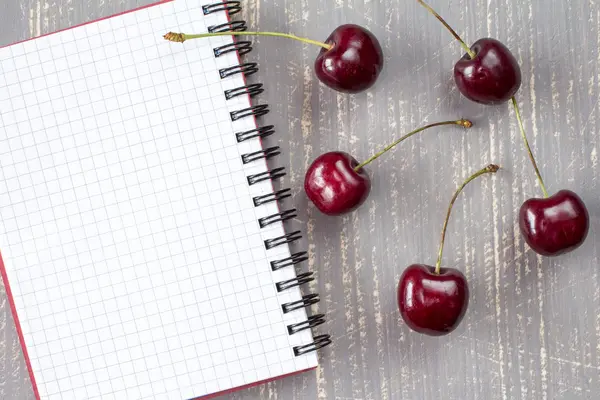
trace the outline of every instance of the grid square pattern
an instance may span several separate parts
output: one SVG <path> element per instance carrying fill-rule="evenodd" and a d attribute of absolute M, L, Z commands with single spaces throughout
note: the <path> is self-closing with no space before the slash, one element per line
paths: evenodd
<path fill-rule="evenodd" d="M 255 208 L 251 197 L 273 192 L 269 181 L 249 186 L 245 176 L 266 170 L 264 161 L 243 166 L 240 155 L 261 149 L 258 139 L 237 144 L 234 133 L 255 128 L 251 117 L 232 122 L 228 112 L 251 106 L 245 95 L 226 101 L 222 91 L 244 85 L 241 75 L 220 79 L 218 69 L 239 63 L 234 53 L 215 58 L 212 48 L 231 42 L 230 36 L 190 41 L 182 45 L 165 42 L 160 35 L 170 30 L 202 32 L 209 26 L 227 22 L 224 12 L 203 17 L 199 1 L 176 0 L 0 49 L 0 247 L 40 397 L 47 399 L 100 399 L 193 398 L 316 366 L 315 354 L 294 357 L 292 347 L 313 341 L 309 330 L 289 336 L 285 326 L 307 319 L 304 309 L 283 315 L 280 304 L 301 298 L 297 287 L 277 294 L 274 283 L 294 277 L 293 267 L 271 273 L 268 261 L 289 257 L 287 245 L 265 251 L 264 240 L 285 234 L 281 223 L 261 229 L 256 219 L 279 212 L 275 203 Z"/>

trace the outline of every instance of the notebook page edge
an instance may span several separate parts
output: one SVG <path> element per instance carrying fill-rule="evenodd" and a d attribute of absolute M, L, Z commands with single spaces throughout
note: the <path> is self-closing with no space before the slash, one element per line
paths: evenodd
<path fill-rule="evenodd" d="M 90 24 L 96 23 L 104 20 L 135 12 L 148 8 L 171 2 L 178 1 L 176 0 L 157 0 L 156 2 L 138 7 L 128 10 L 96 19 L 69 27 L 50 32 L 33 37 L 17 41 L 18 42 L 9 43 L 5 45 L 1 45 L 0 48 L 1 49 L 31 41 L 48 36 L 56 34 Z"/>
<path fill-rule="evenodd" d="M 35 398 L 40 400 L 40 396 L 35 377 L 32 367 L 24 337 L 16 307 L 9 282 L 7 273 L 3 259 L 2 251 L 0 249 L 0 272 L 11 312 L 17 333 L 20 345 L 25 361 Z"/>

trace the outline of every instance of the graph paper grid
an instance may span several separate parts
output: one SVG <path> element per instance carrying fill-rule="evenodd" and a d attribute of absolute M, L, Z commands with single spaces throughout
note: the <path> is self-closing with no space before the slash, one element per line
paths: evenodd
<path fill-rule="evenodd" d="M 203 16 L 200 1 L 174 0 L 0 49 L 0 248 L 39 396 L 44 399 L 187 399 L 314 367 L 318 363 L 314 353 L 295 358 L 292 347 L 313 342 L 310 330 L 289 336 L 286 325 L 307 320 L 304 309 L 283 315 L 281 304 L 302 297 L 297 287 L 277 294 L 274 283 L 295 277 L 293 267 L 271 272 L 269 261 L 290 256 L 287 245 L 266 251 L 263 241 L 285 234 L 280 222 L 261 229 L 256 219 L 280 212 L 274 203 L 255 208 L 251 197 L 273 192 L 269 181 L 250 186 L 245 177 L 267 170 L 263 160 L 244 165 L 240 155 L 262 149 L 258 139 L 237 143 L 234 133 L 256 128 L 252 117 L 231 122 L 230 112 L 251 106 L 245 95 L 227 101 L 222 91 L 245 85 L 241 75 L 221 79 L 217 70 L 240 63 L 233 52 L 215 59 L 212 49 L 232 41 L 229 36 L 169 44 L 161 36 L 168 31 L 201 32 L 228 20 L 224 12 Z"/>

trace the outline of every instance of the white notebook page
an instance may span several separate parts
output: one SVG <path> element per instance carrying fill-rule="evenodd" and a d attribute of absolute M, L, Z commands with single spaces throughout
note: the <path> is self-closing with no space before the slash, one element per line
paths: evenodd
<path fill-rule="evenodd" d="M 286 325 L 306 320 L 305 309 L 283 314 L 280 304 L 300 299 L 298 287 L 277 294 L 274 283 L 295 277 L 293 267 L 272 272 L 268 262 L 290 256 L 286 245 L 267 251 L 263 241 L 286 233 L 279 222 L 261 230 L 256 219 L 279 212 L 276 203 L 255 207 L 251 197 L 273 192 L 270 181 L 250 186 L 245 177 L 267 170 L 263 160 L 243 166 L 240 155 L 262 149 L 257 139 L 237 143 L 235 133 L 256 128 L 253 117 L 231 122 L 230 112 L 251 106 L 245 95 L 227 101 L 222 91 L 245 85 L 240 74 L 221 80 L 217 69 L 239 64 L 234 52 L 215 59 L 212 49 L 232 41 L 230 36 L 189 41 L 184 44 L 166 42 L 161 36 L 168 31 L 205 32 L 207 27 L 228 21 L 224 12 L 204 16 L 201 7 L 206 1 L 175 0 L 0 49 L 0 249 L 38 394 L 41 399 L 182 399 L 193 398 L 316 366 L 316 354 L 295 357 L 292 347 L 313 342 L 308 330 L 289 336 Z"/>

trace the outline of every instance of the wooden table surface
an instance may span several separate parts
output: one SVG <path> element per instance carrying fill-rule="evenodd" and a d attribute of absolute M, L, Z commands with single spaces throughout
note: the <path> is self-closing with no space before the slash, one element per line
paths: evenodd
<path fill-rule="evenodd" d="M 591 229 L 586 243 L 574 253 L 554 259 L 537 257 L 525 244 L 516 225 L 517 212 L 524 199 L 540 194 L 509 105 L 486 107 L 469 102 L 456 91 L 451 72 L 462 51 L 438 22 L 413 0 L 247 0 L 243 15 L 252 29 L 289 32 L 322 40 L 339 24 L 352 22 L 367 26 L 379 38 L 386 56 L 385 70 L 373 90 L 354 96 L 339 94 L 318 83 L 311 68 L 318 48 L 273 38 L 254 39 L 255 49 L 246 59 L 259 62 L 261 69 L 251 80 L 267 83 L 261 100 L 270 104 L 272 110 L 265 120 L 277 126 L 277 134 L 266 141 L 279 144 L 285 152 L 277 162 L 290 168 L 284 184 L 293 188 L 300 215 L 293 223 L 308 235 L 297 249 L 308 247 L 311 257 L 308 267 L 319 274 L 313 288 L 321 293 L 322 301 L 312 312 L 327 312 L 328 322 L 316 329 L 331 333 L 335 343 L 322 351 L 319 370 L 234 394 L 234 399 L 500 399 L 597 399 L 600 392 L 600 168 L 598 164 L 600 113 L 600 1 L 431 0 L 431 3 L 469 42 L 488 35 L 503 41 L 513 52 L 522 66 L 523 84 L 518 96 L 529 136 L 550 192 L 570 188 L 585 200 L 591 215 Z M 434 263 L 445 209 L 453 191 L 467 175 L 492 161 L 505 167 L 496 177 L 485 177 L 470 185 L 459 199 L 449 226 L 444 265 L 461 269 L 471 284 L 471 304 L 462 325 L 448 337 L 432 338 L 412 333 L 400 322 L 396 299 L 396 284 L 403 269 L 413 262 Z M 344 218 L 325 218 L 306 202 L 302 188 L 305 167 L 323 151 L 344 150 L 362 160 L 401 134 L 427 123 L 466 116 L 476 122 L 474 129 L 442 128 L 415 136 L 368 168 L 374 186 L 366 205 Z M 140 6 L 152 0 L 4 0 L 0 5 L 0 46 Z M 3 287 L 0 291 L 0 399 L 34 398 Z"/>

